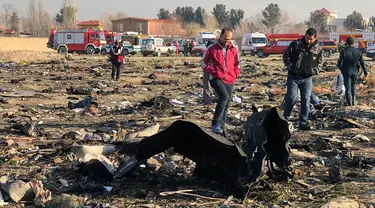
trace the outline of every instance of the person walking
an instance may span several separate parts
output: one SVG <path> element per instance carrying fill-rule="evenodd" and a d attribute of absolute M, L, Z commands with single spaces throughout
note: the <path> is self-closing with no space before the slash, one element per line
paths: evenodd
<path fill-rule="evenodd" d="M 354 38 L 349 36 L 346 40 L 347 47 L 341 51 L 337 66 L 340 70 L 343 76 L 344 80 L 346 103 L 347 106 L 351 106 L 356 104 L 356 82 L 358 77 L 359 67 L 360 65 L 364 73 L 364 76 L 367 77 L 368 75 L 368 70 L 365 64 L 361 51 L 353 47 L 354 43 Z"/>
<path fill-rule="evenodd" d="M 239 60 L 238 53 L 237 49 L 233 46 L 232 42 L 233 34 L 233 30 L 228 27 L 224 27 L 221 32 L 220 37 L 217 43 L 210 46 L 206 51 L 202 59 L 202 67 L 205 72 L 212 76 L 212 80 L 210 80 L 210 83 L 213 88 L 218 96 L 218 99 L 211 127 L 214 132 L 219 134 L 223 133 L 224 126 L 226 122 L 228 109 L 232 98 L 233 89 L 235 81 L 239 77 L 240 73 Z"/>
<path fill-rule="evenodd" d="M 212 78 L 212 76 L 206 72 L 204 70 L 203 89 L 203 104 L 206 105 L 210 105 L 212 102 L 211 92 L 209 84 L 209 80 L 213 79 Z M 205 55 L 205 54 L 210 46 L 213 45 L 214 42 L 211 40 L 209 40 L 206 45 L 206 49 L 204 54 L 203 57 L 204 57 Z M 203 64 L 201 63 L 201 67 L 202 66 L 204 66 L 204 62 Z M 204 59 L 205 58 L 202 58 L 202 63 Z"/>
<path fill-rule="evenodd" d="M 306 32 L 304 37 L 301 39 L 293 41 L 288 47 L 283 56 L 283 60 L 285 65 L 288 70 L 287 81 L 287 92 L 285 98 L 284 118 L 289 119 L 293 108 L 297 101 L 298 95 L 298 88 L 300 92 L 301 102 L 301 108 L 299 118 L 299 130 L 309 130 L 311 128 L 307 121 L 310 110 L 310 101 L 313 83 L 312 78 L 315 74 L 316 76 L 321 69 L 323 64 L 322 48 L 317 43 L 317 30 L 313 28 L 309 28 Z"/>
<path fill-rule="evenodd" d="M 118 41 L 117 40 L 115 41 L 110 53 L 111 56 L 110 61 L 111 59 L 112 69 L 111 79 L 114 80 L 116 76 L 116 81 L 118 81 L 120 77 L 120 73 L 123 62 L 123 59 L 122 48 Z"/>

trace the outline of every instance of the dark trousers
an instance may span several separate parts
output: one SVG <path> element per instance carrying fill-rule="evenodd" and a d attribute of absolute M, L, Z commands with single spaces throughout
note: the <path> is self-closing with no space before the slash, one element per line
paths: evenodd
<path fill-rule="evenodd" d="M 215 92 L 218 97 L 218 99 L 215 111 L 213 120 L 212 121 L 212 125 L 219 125 L 224 128 L 225 122 L 226 124 L 228 108 L 232 98 L 232 96 L 234 84 L 226 84 L 220 79 L 213 79 L 209 81 L 211 82 L 210 83 Z"/>
<path fill-rule="evenodd" d="M 290 117 L 293 108 L 297 101 L 298 97 L 298 89 L 300 90 L 301 104 L 301 108 L 299 118 L 299 125 L 306 125 L 310 109 L 310 101 L 312 90 L 312 85 L 313 85 L 311 77 L 307 78 L 296 78 L 290 75 L 288 75 L 287 82 L 287 93 L 285 97 L 285 102 L 284 117 L 286 118 Z"/>
<path fill-rule="evenodd" d="M 116 80 L 118 81 L 120 77 L 120 73 L 122 65 L 121 63 L 112 63 L 112 70 L 111 79 L 113 80 L 115 77 L 116 75 Z"/>
<path fill-rule="evenodd" d="M 358 75 L 354 72 L 350 72 L 348 73 L 343 73 L 344 83 L 344 84 L 346 91 L 345 90 L 346 104 L 349 105 L 355 105 L 356 97 L 356 83 Z"/>

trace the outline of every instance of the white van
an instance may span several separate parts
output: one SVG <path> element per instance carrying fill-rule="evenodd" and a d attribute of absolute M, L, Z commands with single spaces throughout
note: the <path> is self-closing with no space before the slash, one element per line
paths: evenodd
<path fill-rule="evenodd" d="M 195 41 L 196 45 L 204 45 L 210 40 L 216 40 L 217 38 L 215 34 L 214 33 L 206 32 L 202 32 L 198 34 L 197 33 L 196 39 Z"/>
<path fill-rule="evenodd" d="M 261 47 L 266 45 L 268 41 L 266 35 L 262 33 L 256 32 L 257 33 L 244 34 L 242 38 L 241 47 L 241 55 L 245 56 L 247 54 L 251 54 L 253 57 L 256 53 L 256 47 Z"/>

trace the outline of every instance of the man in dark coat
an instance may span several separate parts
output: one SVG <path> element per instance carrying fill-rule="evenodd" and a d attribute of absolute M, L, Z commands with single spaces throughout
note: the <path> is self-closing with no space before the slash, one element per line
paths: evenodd
<path fill-rule="evenodd" d="M 365 64 L 361 51 L 354 47 L 353 48 L 354 42 L 354 38 L 348 37 L 346 41 L 347 46 L 340 54 L 337 66 L 340 69 L 344 79 L 344 85 L 346 90 L 345 93 L 346 101 L 346 105 L 351 106 L 356 104 L 356 83 L 358 75 L 359 70 L 359 66 L 361 66 L 366 78 L 368 75 L 368 70 Z"/>

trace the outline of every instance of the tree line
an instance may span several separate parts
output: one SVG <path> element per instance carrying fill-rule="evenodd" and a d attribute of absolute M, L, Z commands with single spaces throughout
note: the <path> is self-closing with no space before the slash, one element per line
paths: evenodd
<path fill-rule="evenodd" d="M 307 21 L 299 23 L 291 24 L 286 13 L 283 13 L 278 4 L 274 3 L 271 3 L 261 11 L 260 15 L 258 17 L 244 20 L 244 11 L 241 9 L 235 9 L 227 10 L 225 4 L 216 4 L 210 13 L 200 7 L 194 8 L 189 6 L 183 7 L 178 7 L 172 12 L 165 8 L 161 8 L 158 12 L 158 19 L 172 19 L 180 21 L 184 27 L 189 24 L 197 24 L 202 27 L 206 27 L 209 16 L 213 17 L 216 22 L 217 26 L 222 27 L 229 26 L 235 29 L 241 28 L 245 26 L 250 27 L 256 27 L 258 30 L 262 28 L 271 33 L 279 32 L 283 29 L 285 30 L 286 26 L 291 27 L 315 27 L 321 34 L 325 34 L 329 32 L 327 26 L 329 15 L 318 10 L 312 11 Z M 347 16 L 343 26 L 349 31 L 356 29 L 370 30 L 375 31 L 375 16 L 371 17 L 368 22 L 364 20 L 361 13 L 354 11 L 353 13 Z"/>
<path fill-rule="evenodd" d="M 278 4 L 272 3 L 266 7 L 256 16 L 248 19 L 244 19 L 244 11 L 241 9 L 227 9 L 225 4 L 216 4 L 210 12 L 201 7 L 194 8 L 190 6 L 180 7 L 171 12 L 167 9 L 163 8 L 159 10 L 157 15 L 159 19 L 171 19 L 181 22 L 182 26 L 191 34 L 195 33 L 199 30 L 205 29 L 209 31 L 214 31 L 219 28 L 229 26 L 242 33 L 246 33 L 252 31 L 263 31 L 269 33 L 295 33 L 303 32 L 308 27 L 314 27 L 322 34 L 328 34 L 327 24 L 328 14 L 323 13 L 319 10 L 312 11 L 307 21 L 297 23 L 291 22 L 287 14 L 281 10 Z M 17 31 L 25 31 L 36 37 L 41 36 L 45 37 L 49 35 L 51 28 L 56 28 L 61 29 L 77 27 L 77 18 L 78 10 L 72 0 L 63 0 L 62 6 L 56 15 L 52 15 L 44 9 L 44 4 L 43 0 L 30 0 L 24 16 L 20 16 L 20 12 L 11 4 L 3 4 L 0 13 L 0 29 L 9 29 Z M 345 18 L 344 25 L 348 31 L 356 29 L 370 30 L 375 31 L 375 16 L 371 17 L 368 21 L 364 20 L 361 13 L 354 11 Z M 122 12 L 105 13 L 99 18 L 105 24 L 105 29 L 112 30 L 112 24 L 110 20 L 126 17 L 126 14 Z"/>
<path fill-rule="evenodd" d="M 44 9 L 44 0 L 29 0 L 28 6 L 26 9 L 26 16 L 20 16 L 20 12 L 15 8 L 13 4 L 3 4 L 2 6 L 3 12 L 0 12 L 0 29 L 1 31 L 1 26 L 5 29 L 11 29 L 9 30 L 28 32 L 34 37 L 45 37 L 49 35 L 52 28 L 57 28 L 61 29 L 70 28 L 75 28 L 77 24 L 77 9 L 72 1 L 68 0 L 63 0 L 63 4 L 59 12 L 54 16 Z"/>

